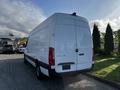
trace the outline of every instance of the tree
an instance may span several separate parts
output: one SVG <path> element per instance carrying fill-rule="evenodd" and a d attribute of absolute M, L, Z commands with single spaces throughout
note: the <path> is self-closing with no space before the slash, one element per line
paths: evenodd
<path fill-rule="evenodd" d="M 118 30 L 118 52 L 120 56 L 120 30 Z"/>
<path fill-rule="evenodd" d="M 108 24 L 106 30 L 106 32 L 104 40 L 104 48 L 105 52 L 107 55 L 111 55 L 112 51 L 113 53 L 114 47 L 113 34 L 112 29 L 109 23 Z"/>
<path fill-rule="evenodd" d="M 93 32 L 92 37 L 93 35 L 93 39 L 94 51 L 95 53 L 99 53 L 100 49 L 100 33 L 98 29 L 98 27 L 95 23 L 94 25 Z"/>

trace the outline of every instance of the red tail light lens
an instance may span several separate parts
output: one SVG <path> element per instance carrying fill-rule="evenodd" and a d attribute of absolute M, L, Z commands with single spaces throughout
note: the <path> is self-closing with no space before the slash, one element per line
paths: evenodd
<path fill-rule="evenodd" d="M 50 66 L 55 64 L 54 61 L 54 48 L 50 47 L 49 50 L 49 64 Z"/>
<path fill-rule="evenodd" d="M 92 49 L 92 64 L 94 64 L 94 49 Z"/>

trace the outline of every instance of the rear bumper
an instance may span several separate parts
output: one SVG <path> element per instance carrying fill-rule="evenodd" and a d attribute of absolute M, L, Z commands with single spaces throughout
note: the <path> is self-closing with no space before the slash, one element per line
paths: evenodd
<path fill-rule="evenodd" d="M 69 75 L 70 74 L 74 74 L 81 73 L 88 72 L 92 70 L 94 66 L 94 64 L 92 64 L 92 67 L 87 69 L 75 71 L 66 72 L 58 73 L 54 70 L 56 69 L 49 69 L 49 75 L 50 77 L 55 76 L 67 74 Z"/>
<path fill-rule="evenodd" d="M 49 76 L 50 77 L 56 76 L 64 74 L 68 74 L 72 73 L 70 74 L 77 73 L 87 72 L 90 71 L 94 66 L 94 64 L 92 64 L 92 67 L 87 69 L 76 71 L 65 72 L 59 73 L 56 72 L 55 69 L 52 69 L 51 66 L 50 66 L 47 64 L 40 61 L 38 61 L 38 65 L 44 68 L 44 69 L 48 70 Z M 36 61 L 37 59 L 32 58 L 34 57 L 29 56 L 24 53 L 24 59 L 25 57 L 29 58 L 32 62 L 36 63 Z"/>

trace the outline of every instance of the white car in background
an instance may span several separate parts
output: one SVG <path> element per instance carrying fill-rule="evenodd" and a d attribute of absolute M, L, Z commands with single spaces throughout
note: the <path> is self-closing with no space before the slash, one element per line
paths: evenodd
<path fill-rule="evenodd" d="M 19 53 L 24 53 L 25 49 L 25 47 L 19 47 L 18 50 Z"/>

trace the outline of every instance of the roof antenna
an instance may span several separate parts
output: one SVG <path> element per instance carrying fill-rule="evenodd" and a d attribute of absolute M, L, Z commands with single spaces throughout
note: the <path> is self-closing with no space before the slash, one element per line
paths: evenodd
<path fill-rule="evenodd" d="M 75 16 L 76 16 L 76 12 L 73 12 L 72 15 Z"/>

